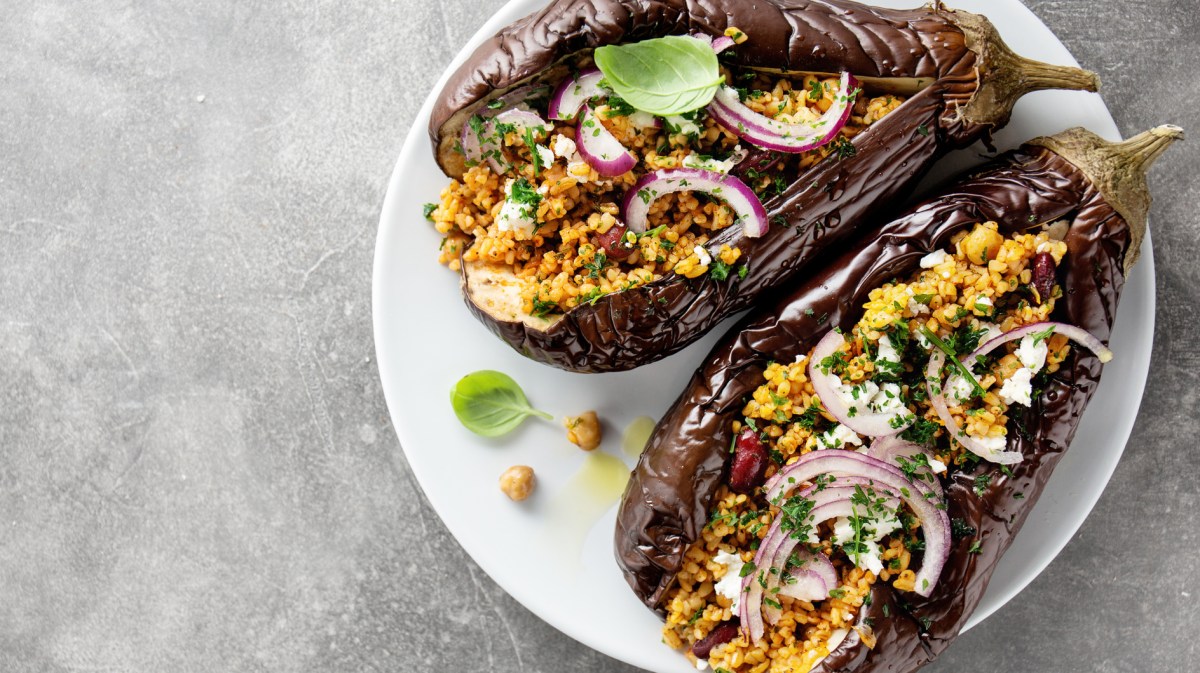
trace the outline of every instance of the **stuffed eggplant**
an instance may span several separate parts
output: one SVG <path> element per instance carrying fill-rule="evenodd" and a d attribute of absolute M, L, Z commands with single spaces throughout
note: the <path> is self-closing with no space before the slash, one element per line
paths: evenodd
<path fill-rule="evenodd" d="M 872 8 L 842 0 L 731 0 L 724 2 L 558 0 L 486 41 L 448 80 L 432 113 L 429 130 L 439 165 L 454 180 L 425 212 L 443 236 L 439 261 L 459 272 L 468 308 L 504 341 L 531 358 L 579 372 L 626 370 L 659 359 L 686 346 L 722 320 L 793 277 L 891 201 L 906 195 L 939 155 L 968 144 L 1006 123 L 1015 100 L 1029 91 L 1047 88 L 1096 89 L 1096 77 L 1087 71 L 1029 61 L 1011 53 L 984 17 L 935 7 L 901 11 Z"/>
<path fill-rule="evenodd" d="M 638 597 L 665 617 L 664 641 L 720 671 L 911 671 L 932 660 L 955 638 L 982 596 L 995 565 L 1015 535 L 1072 438 L 1111 352 L 1106 347 L 1125 277 L 1137 258 L 1149 205 L 1145 170 L 1182 131 L 1168 125 L 1113 144 L 1079 128 L 1031 141 L 883 227 L 768 308 L 750 316 L 721 342 L 656 428 L 635 470 L 618 512 L 615 546 L 618 563 Z"/>

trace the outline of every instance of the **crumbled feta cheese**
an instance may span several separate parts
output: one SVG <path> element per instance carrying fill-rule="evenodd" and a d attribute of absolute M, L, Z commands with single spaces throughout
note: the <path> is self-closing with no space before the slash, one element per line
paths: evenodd
<path fill-rule="evenodd" d="M 977 296 L 974 303 L 974 308 L 982 312 L 985 312 L 994 306 L 992 299 L 986 296 Z"/>
<path fill-rule="evenodd" d="M 969 400 L 971 397 L 974 389 L 970 382 L 960 374 L 953 374 L 945 385 L 944 395 L 947 399 L 962 402 Z"/>
<path fill-rule="evenodd" d="M 736 146 L 732 154 L 726 160 L 718 160 L 711 158 L 702 158 L 698 155 L 694 153 L 689 154 L 683 158 L 682 164 L 684 167 L 717 172 L 723 174 L 728 174 L 746 154 L 740 150 L 740 146 Z"/>
<path fill-rule="evenodd" d="M 552 145 L 553 153 L 560 158 L 569 159 L 578 152 L 574 140 L 564 135 L 560 134 L 556 136 Z"/>
<path fill-rule="evenodd" d="M 713 586 L 716 593 L 725 597 L 732 601 L 731 610 L 736 613 L 741 592 L 742 579 L 741 574 L 744 563 L 739 555 L 721 550 L 713 558 L 713 562 L 726 566 L 727 570 L 723 577 Z"/>
<path fill-rule="evenodd" d="M 532 204 L 515 202 L 511 199 L 514 180 L 509 180 L 505 187 L 505 195 L 506 199 L 499 214 L 496 219 L 496 223 L 500 231 L 511 231 L 522 233 L 527 237 L 531 236 L 536 229 L 536 224 Z"/>
<path fill-rule="evenodd" d="M 1024 366 L 1030 369 L 1034 373 L 1039 371 L 1044 367 L 1048 351 L 1048 345 L 1045 339 L 1038 343 L 1034 343 L 1035 339 L 1031 334 L 1021 339 L 1018 347 L 1014 353 Z"/>
<path fill-rule="evenodd" d="M 901 397 L 901 390 L 899 385 L 895 383 L 884 383 L 870 401 L 869 405 L 872 410 L 877 413 L 885 413 L 895 411 L 904 407 Z"/>
<path fill-rule="evenodd" d="M 701 266 L 708 266 L 712 261 L 712 257 L 706 248 L 702 246 L 696 246 L 693 251 L 696 255 Z"/>
<path fill-rule="evenodd" d="M 554 163 L 554 153 L 549 149 L 541 145 L 534 145 L 535 149 L 537 152 L 543 166 L 548 166 Z"/>
<path fill-rule="evenodd" d="M 922 348 L 926 350 L 930 350 L 933 348 L 933 344 L 925 335 L 923 331 L 918 331 L 915 335 L 918 343 Z"/>
<path fill-rule="evenodd" d="M 879 391 L 879 387 L 870 380 L 856 385 L 848 385 L 840 382 L 834 386 L 836 391 L 841 397 L 852 413 L 856 415 L 866 413 L 872 400 Z"/>
<path fill-rule="evenodd" d="M 933 473 L 942 473 L 947 471 L 947 465 L 933 457 L 927 456 L 927 460 Z"/>
<path fill-rule="evenodd" d="M 948 258 L 947 253 L 943 250 L 938 249 L 924 256 L 920 261 L 920 267 L 924 269 L 931 269 L 945 262 Z"/>
<path fill-rule="evenodd" d="M 882 538 L 900 528 L 901 524 L 892 512 L 876 517 L 876 512 L 866 512 L 859 511 L 859 515 L 870 516 L 875 520 L 863 525 L 861 542 L 863 547 L 857 555 L 850 555 L 852 560 L 857 560 L 857 566 L 878 574 L 883 570 L 881 551 L 877 543 Z M 833 536 L 844 547 L 846 543 L 854 541 L 855 535 L 853 525 L 848 517 L 838 517 L 833 524 Z"/>
<path fill-rule="evenodd" d="M 665 120 L 673 129 L 677 129 L 679 133 L 696 136 L 700 134 L 700 127 L 693 121 L 678 115 L 665 116 Z"/>
<path fill-rule="evenodd" d="M 1007 404 L 1011 405 L 1015 403 L 1027 406 L 1031 405 L 1031 380 L 1034 372 L 1028 368 L 1020 368 L 1011 377 L 1004 382 L 999 392 L 1000 398 Z"/>
<path fill-rule="evenodd" d="M 978 437 L 973 435 L 970 437 L 986 451 L 993 454 L 1003 452 L 1006 448 L 1007 442 L 1007 438 L 1003 436 L 997 437 Z"/>
<path fill-rule="evenodd" d="M 861 437 L 851 429 L 841 424 L 837 424 L 832 428 L 819 436 L 818 440 L 821 445 L 826 448 L 838 448 L 847 444 L 852 444 L 861 447 L 863 443 Z"/>
<path fill-rule="evenodd" d="M 901 361 L 901 357 L 894 345 L 890 336 L 885 334 L 878 342 L 875 363 L 885 362 L 898 363 Z"/>
<path fill-rule="evenodd" d="M 704 671 L 708 669 L 708 664 L 706 660 L 700 659 L 695 660 L 695 668 L 699 671 Z"/>
<path fill-rule="evenodd" d="M 658 124 L 656 116 L 647 112 L 638 110 L 628 116 L 629 123 L 638 128 L 647 128 Z"/>

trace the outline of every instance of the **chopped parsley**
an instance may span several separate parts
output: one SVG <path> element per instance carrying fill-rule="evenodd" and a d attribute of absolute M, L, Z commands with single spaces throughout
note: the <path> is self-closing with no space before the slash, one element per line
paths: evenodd
<path fill-rule="evenodd" d="M 434 203 L 425 203 L 422 208 L 422 212 L 425 219 L 432 220 L 432 216 L 433 212 L 438 208 L 438 204 Z"/>
<path fill-rule="evenodd" d="M 927 446 L 932 444 L 935 435 L 941 427 L 938 423 L 919 416 L 913 422 L 901 435 L 902 438 L 913 443 Z"/>
<path fill-rule="evenodd" d="M 812 101 L 820 100 L 824 94 L 824 84 L 820 81 L 814 81 L 810 83 L 810 89 L 808 93 L 808 99 Z"/>
<path fill-rule="evenodd" d="M 709 274 L 714 280 L 723 281 L 728 278 L 730 270 L 730 266 L 719 259 L 717 260 L 713 260 L 710 265 Z"/>
<path fill-rule="evenodd" d="M 977 496 L 981 497 L 991 483 L 992 475 L 988 473 L 978 475 L 974 478 L 972 490 Z"/>
<path fill-rule="evenodd" d="M 534 176 L 539 175 L 543 167 L 541 154 L 537 150 L 538 147 L 534 138 L 532 127 L 525 127 L 523 135 L 523 140 L 529 151 L 533 167 Z"/>
<path fill-rule="evenodd" d="M 1033 338 L 1033 344 L 1037 345 L 1049 338 L 1055 332 L 1055 326 L 1051 324 L 1051 326 L 1042 331 L 1031 334 Z"/>
<path fill-rule="evenodd" d="M 973 554 L 981 554 L 981 542 L 978 540 L 974 540 L 972 544 L 968 550 L 968 553 Z"/>
<path fill-rule="evenodd" d="M 545 317 L 549 314 L 557 310 L 558 306 L 556 302 L 543 300 L 539 297 L 535 295 L 533 299 L 533 309 L 532 314 L 536 317 Z"/>
<path fill-rule="evenodd" d="M 510 200 L 519 204 L 526 204 L 534 208 L 541 202 L 542 197 L 528 181 L 523 177 L 514 180 L 510 192 Z"/>
<path fill-rule="evenodd" d="M 973 392 L 973 396 L 982 396 L 984 392 L 983 388 L 968 368 L 964 366 L 958 358 L 954 349 L 934 333 L 926 327 L 922 326 L 921 331 L 924 335 L 931 343 L 945 354 L 949 360 L 964 378 L 966 381 L 972 385 Z"/>

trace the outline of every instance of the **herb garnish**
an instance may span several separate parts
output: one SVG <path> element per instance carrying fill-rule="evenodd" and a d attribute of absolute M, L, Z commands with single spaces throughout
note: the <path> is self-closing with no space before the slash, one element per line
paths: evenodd
<path fill-rule="evenodd" d="M 550 414 L 532 408 L 520 386 L 509 375 L 493 370 L 480 370 L 467 375 L 460 379 L 451 390 L 451 404 L 458 419 L 467 429 L 482 436 L 493 437 L 505 434 L 515 429 L 529 416 L 537 416 L 546 420 L 554 420 Z"/>

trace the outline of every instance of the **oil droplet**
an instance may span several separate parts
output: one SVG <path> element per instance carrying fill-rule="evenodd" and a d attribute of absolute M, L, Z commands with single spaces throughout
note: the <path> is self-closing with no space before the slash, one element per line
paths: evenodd
<path fill-rule="evenodd" d="M 581 556 L 586 538 L 590 530 L 621 497 L 630 476 L 630 469 L 621 459 L 598 450 L 586 454 L 583 465 L 568 481 L 549 504 L 549 513 L 546 531 L 553 541 L 553 547 L 561 551 L 567 563 L 567 571 L 578 572 L 581 568 Z"/>
<path fill-rule="evenodd" d="M 653 418 L 646 416 L 641 416 L 634 419 L 627 428 L 623 436 L 622 447 L 625 454 L 635 458 L 639 457 L 651 435 L 656 424 Z"/>

